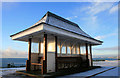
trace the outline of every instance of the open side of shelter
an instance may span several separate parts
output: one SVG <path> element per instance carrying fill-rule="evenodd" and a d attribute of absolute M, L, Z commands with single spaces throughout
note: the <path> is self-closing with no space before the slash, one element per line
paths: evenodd
<path fill-rule="evenodd" d="M 26 71 L 39 70 L 41 70 L 42 75 L 43 74 L 52 72 L 56 72 L 60 70 L 73 68 L 77 68 L 84 67 L 93 66 L 92 57 L 92 46 L 99 45 L 100 45 L 104 42 L 95 39 L 90 36 L 83 31 L 78 25 L 72 22 L 61 17 L 50 12 L 47 12 L 43 17 L 43 18 L 29 28 L 17 33 L 13 35 L 11 35 L 12 39 L 15 40 L 28 42 L 28 59 L 26 62 Z M 38 45 L 38 53 L 32 53 L 31 49 L 33 48 L 32 45 L 32 43 L 37 43 Z M 84 51 L 84 55 L 83 53 Z"/>

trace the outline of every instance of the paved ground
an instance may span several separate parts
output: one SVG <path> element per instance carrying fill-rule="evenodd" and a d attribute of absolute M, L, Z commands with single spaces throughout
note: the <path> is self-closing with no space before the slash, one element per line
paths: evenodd
<path fill-rule="evenodd" d="M 95 77 L 100 78 L 105 78 L 103 77 L 107 78 L 105 77 L 109 78 L 113 77 L 111 78 L 117 78 L 115 77 L 119 75 L 120 77 L 120 66 L 118 68 L 117 66 L 120 65 L 120 64 L 118 64 L 118 61 L 102 61 L 98 62 L 94 62 L 95 67 L 96 66 L 100 66 L 99 65 L 104 67 L 100 68 L 99 68 L 91 70 L 85 72 L 79 73 L 74 74 L 61 77 L 58 78 L 69 78 L 67 77 L 73 78 L 77 78 L 75 77 L 80 78 L 84 78 L 90 76 L 92 76 L 92 78 L 97 78 Z M 8 68 L 10 69 L 5 68 L 4 69 L 0 69 L 0 75 L 2 70 L 2 75 L 4 75 L 3 78 L 34 78 L 32 77 L 31 77 L 24 75 L 16 73 L 14 72 L 17 70 L 22 70 L 26 68 L 16 68 L 18 69 L 14 68 L 16 69 L 12 68 Z M 117 67 L 113 69 L 110 68 L 114 68 L 112 67 L 115 66 Z M 112 69 L 110 70 L 107 69 Z M 104 70 L 109 70 L 107 71 Z M 104 72 L 101 71 L 105 71 L 105 72 Z M 101 73 L 99 72 L 103 72 L 102 73 Z"/>
<path fill-rule="evenodd" d="M 3 69 L 0 68 L 1 73 L 2 71 L 2 75 L 6 75 L 14 73 L 19 70 L 25 70 L 27 68 L 23 67 L 19 67 L 21 68 L 1 68 Z"/>
<path fill-rule="evenodd" d="M 118 72 L 118 69 L 120 69 L 120 67 L 116 67 L 116 68 L 110 70 L 100 74 L 99 74 L 95 76 L 120 76 L 120 72 Z"/>
<path fill-rule="evenodd" d="M 101 67 L 103 68 L 99 68 L 91 70 L 85 72 L 73 74 L 72 75 L 68 75 L 61 77 L 58 78 L 62 78 L 75 77 L 81 77 L 79 78 L 91 77 L 95 78 L 99 76 L 99 77 L 102 76 L 110 76 L 108 77 L 113 76 L 118 76 L 118 67 L 114 68 L 116 67 Z M 113 68 L 115 69 L 112 69 Z M 110 69 L 110 70 L 109 71 L 109 69 Z M 107 71 L 106 72 L 106 70 L 107 70 Z M 101 73 L 100 74 L 100 72 L 101 72 Z"/>
<path fill-rule="evenodd" d="M 115 76 L 118 76 L 118 74 L 119 74 L 120 77 L 120 73 L 118 73 L 118 71 L 120 69 L 120 67 L 116 67 L 115 69 L 114 67 L 102 67 L 102 68 L 97 68 L 97 69 L 89 70 L 90 71 L 82 72 L 82 73 L 76 73 L 77 74 L 67 75 L 62 77 L 58 77 L 58 78 L 76 78 L 77 77 L 77 78 L 85 78 L 86 77 L 92 76 L 91 78 L 96 78 L 97 77 L 97 78 L 101 78 L 101 77 L 104 78 L 105 77 L 105 78 L 107 77 L 107 78 L 119 78 Z M 34 78 L 34 77 L 27 76 L 22 74 L 14 73 L 14 74 L 4 75 L 3 78 Z M 114 69 L 111 69 L 111 68 L 114 68 Z M 105 71 L 104 73 L 103 71 Z M 100 72 L 102 72 L 101 74 Z M 98 73 L 97 75 L 96 73 Z M 106 71 L 106 70 L 108 70 Z M 110 69 L 110 70 L 109 70 Z M 95 74 L 96 74 L 96 75 Z M 93 76 L 92 75 L 93 75 Z"/>

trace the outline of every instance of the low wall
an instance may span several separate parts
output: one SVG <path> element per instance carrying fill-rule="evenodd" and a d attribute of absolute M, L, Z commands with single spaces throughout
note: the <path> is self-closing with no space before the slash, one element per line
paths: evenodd
<path fill-rule="evenodd" d="M 38 53 L 31 53 L 31 63 L 38 63 L 38 59 L 39 55 Z M 36 70 L 34 69 L 39 70 L 40 66 L 36 66 L 36 67 L 33 65 L 31 65 L 31 70 Z"/>
<path fill-rule="evenodd" d="M 31 63 L 38 63 L 38 59 L 39 55 L 38 53 L 31 53 Z"/>

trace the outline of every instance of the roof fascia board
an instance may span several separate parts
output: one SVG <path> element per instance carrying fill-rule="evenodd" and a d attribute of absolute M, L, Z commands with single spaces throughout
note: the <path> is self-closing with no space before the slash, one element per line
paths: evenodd
<path fill-rule="evenodd" d="M 13 40 L 14 40 L 21 37 L 32 34 L 33 33 L 38 32 L 42 30 L 43 30 L 43 24 L 42 24 L 38 25 L 38 26 L 27 29 L 20 32 L 11 36 Z"/>
<path fill-rule="evenodd" d="M 103 44 L 101 42 L 88 38 L 81 36 L 77 34 L 66 31 L 59 28 L 50 26 L 46 24 L 43 25 L 43 30 L 48 31 L 59 34 L 64 35 L 75 38 L 79 39 L 93 43 L 100 45 Z"/>
<path fill-rule="evenodd" d="M 76 33 L 71 31 L 69 31 L 65 29 L 57 27 L 56 26 L 45 23 L 42 24 L 44 24 L 52 26 L 56 28 L 58 28 L 72 33 L 85 37 L 99 42 L 103 43 L 104 42 L 99 40 L 89 37 L 85 36 L 81 34 Z"/>
<path fill-rule="evenodd" d="M 35 32 L 36 31 L 36 32 L 44 29 L 42 24 L 44 24 L 44 25 L 50 25 L 49 27 L 51 26 L 61 30 L 60 29 L 83 37 L 88 38 L 95 41 L 99 42 L 99 43 L 104 43 L 102 41 L 97 40 L 93 38 L 88 37 L 81 35 L 80 34 L 68 31 L 69 31 L 46 23 L 43 23 L 43 22 L 38 25 L 34 26 L 10 36 L 10 37 L 12 37 L 12 39 L 18 38 L 17 37 L 24 36 L 26 32 L 27 31 L 33 30 Z M 30 32 L 26 34 L 30 34 L 34 32 Z M 41 28 L 39 28 L 41 26 L 42 27 L 42 29 Z M 20 35 L 21 33 L 22 35 Z M 42 25 L 42 26 L 41 25 Z M 38 28 L 38 29 L 37 28 Z"/>

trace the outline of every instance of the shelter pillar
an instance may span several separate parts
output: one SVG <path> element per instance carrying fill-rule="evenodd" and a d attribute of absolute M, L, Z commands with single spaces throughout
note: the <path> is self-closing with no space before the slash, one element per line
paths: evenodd
<path fill-rule="evenodd" d="M 57 36 L 55 36 L 55 71 L 57 72 L 58 67 L 57 64 Z"/>
<path fill-rule="evenodd" d="M 72 46 L 70 46 L 70 52 L 72 56 Z"/>
<path fill-rule="evenodd" d="M 77 54 L 77 47 L 75 45 L 75 54 Z"/>
<path fill-rule="evenodd" d="M 93 66 L 92 54 L 92 45 L 90 43 L 90 56 L 91 62 L 91 66 Z"/>
<path fill-rule="evenodd" d="M 60 47 L 59 45 L 60 53 L 60 57 L 62 54 L 62 46 L 60 41 Z"/>
<path fill-rule="evenodd" d="M 28 43 L 28 60 L 26 62 L 26 71 L 30 71 L 31 69 L 31 44 L 32 38 L 29 38 Z"/>
<path fill-rule="evenodd" d="M 48 73 L 47 72 L 47 34 L 44 34 L 44 46 L 43 53 L 43 57 L 42 70 L 42 74 Z"/>
<path fill-rule="evenodd" d="M 87 66 L 89 66 L 89 62 L 88 55 L 88 44 L 86 42 L 86 58 Z"/>
<path fill-rule="evenodd" d="M 79 54 L 81 54 L 80 49 L 80 44 L 78 48 Z"/>
<path fill-rule="evenodd" d="M 88 44 L 86 42 L 86 59 L 88 59 Z"/>
<path fill-rule="evenodd" d="M 66 46 L 66 56 L 67 54 L 67 44 Z"/>
<path fill-rule="evenodd" d="M 40 41 L 38 47 L 39 47 L 38 51 L 39 49 L 39 54 L 41 54 L 41 43 Z"/>

